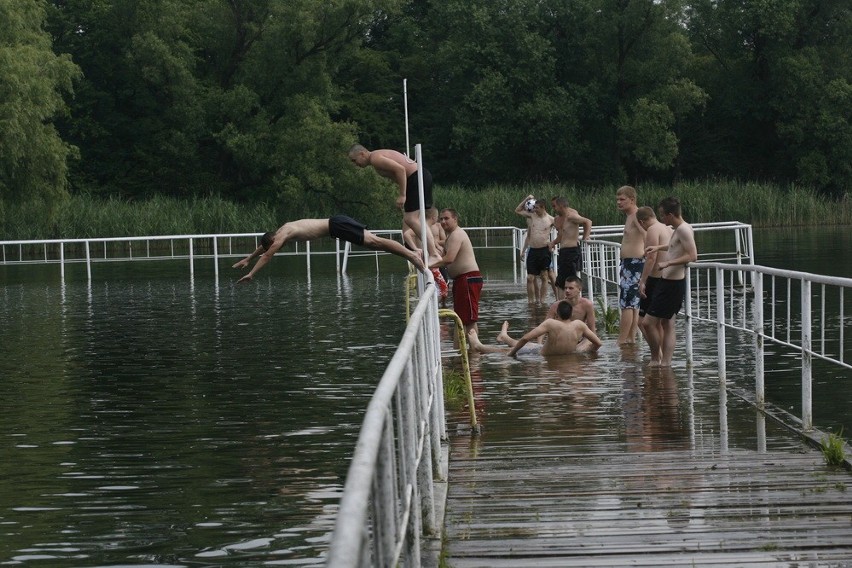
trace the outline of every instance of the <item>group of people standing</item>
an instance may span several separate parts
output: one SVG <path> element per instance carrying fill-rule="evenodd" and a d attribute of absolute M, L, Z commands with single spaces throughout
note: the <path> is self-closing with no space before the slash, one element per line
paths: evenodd
<path fill-rule="evenodd" d="M 398 187 L 397 207 L 402 209 L 404 244 L 372 234 L 364 224 L 342 214 L 326 219 L 304 219 L 292 221 L 262 236 L 258 248 L 233 266 L 245 269 L 256 256 L 260 259 L 238 282 L 248 282 L 289 240 L 306 241 L 329 236 L 405 258 L 419 270 L 431 269 L 442 296 L 447 294 L 443 274 L 453 283 L 453 307 L 463 324 L 473 349 L 485 352 L 502 351 L 512 355 L 534 351 L 546 356 L 598 349 L 602 344 L 596 333 L 594 305 L 582 295 L 580 239 L 589 239 L 593 222 L 571 207 L 563 196 L 550 199 L 556 216 L 548 215 L 545 201 L 528 194 L 514 210 L 528 220 L 526 255 L 528 300 L 538 303 L 545 299 L 548 281 L 557 298 L 544 321 L 517 341 L 509 336 L 507 321 L 496 339 L 506 347 L 483 345 L 478 337 L 479 302 L 483 280 L 469 236 L 459 225 L 459 213 L 451 207 L 439 210 L 433 207 L 431 173 L 403 154 L 390 149 L 370 150 L 357 144 L 350 149 L 348 157 L 358 167 L 372 166 L 378 174 L 393 181 Z M 617 207 L 626 217 L 621 252 L 619 305 L 621 309 L 619 345 L 634 343 L 640 329 L 651 350 L 651 365 L 670 366 L 674 343 L 674 317 L 683 302 L 685 266 L 698 258 L 692 228 L 682 219 L 680 201 L 670 196 L 657 205 L 662 224 L 650 207 L 637 207 L 636 189 L 625 185 L 617 190 Z M 424 259 L 421 249 L 420 195 L 419 179 L 423 180 L 423 204 L 428 213 Z M 551 268 L 551 257 L 558 246 L 556 275 Z"/>
<path fill-rule="evenodd" d="M 675 315 L 681 308 L 685 292 L 686 265 L 698 259 L 692 227 L 682 219 L 681 204 L 676 197 L 668 197 L 659 202 L 656 212 L 649 206 L 638 207 L 636 189 L 630 186 L 623 186 L 616 191 L 616 207 L 626 216 L 620 252 L 619 283 L 620 327 L 618 345 L 634 344 L 640 331 L 651 351 L 650 366 L 670 366 L 675 345 Z M 549 280 L 557 299 L 542 323 L 517 341 L 508 336 L 508 321 L 504 323 L 497 340 L 508 347 L 483 345 L 476 335 L 471 336 L 471 346 L 482 352 L 500 351 L 515 355 L 533 340 L 545 336 L 545 340 L 537 349 L 543 356 L 596 350 L 602 345 L 596 334 L 594 307 L 588 299 L 582 297 L 582 282 L 579 277 L 582 266 L 580 239 L 589 239 L 593 222 L 568 206 L 566 198 L 556 196 L 550 200 L 555 216 L 548 215 L 545 201 L 528 194 L 514 211 L 527 219 L 528 230 L 522 253 L 526 261 L 528 301 L 537 304 L 547 297 L 544 281 Z M 551 259 L 558 245 L 557 272 L 554 278 Z M 551 239 L 554 229 L 557 237 Z"/>

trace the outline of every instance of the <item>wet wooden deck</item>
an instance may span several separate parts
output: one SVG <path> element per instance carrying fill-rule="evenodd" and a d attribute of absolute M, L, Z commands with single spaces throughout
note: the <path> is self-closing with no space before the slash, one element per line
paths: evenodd
<path fill-rule="evenodd" d="M 483 435 L 473 439 L 464 427 L 463 417 L 451 424 L 448 495 L 446 504 L 442 562 L 448 567 L 694 566 L 852 566 L 852 476 L 845 469 L 826 466 L 822 454 L 793 433 L 756 412 L 750 405 L 712 387 L 695 387 L 704 380 L 675 371 L 670 379 L 659 380 L 636 368 L 631 373 L 590 382 L 560 372 L 559 389 L 543 392 L 512 376 L 481 385 Z M 536 404 L 529 404 L 526 393 L 535 393 Z"/>

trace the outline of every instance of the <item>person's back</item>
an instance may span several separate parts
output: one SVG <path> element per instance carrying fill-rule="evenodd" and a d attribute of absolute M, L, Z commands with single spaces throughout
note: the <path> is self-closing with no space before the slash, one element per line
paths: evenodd
<path fill-rule="evenodd" d="M 547 333 L 547 338 L 542 347 L 541 354 L 545 356 L 552 355 L 561 355 L 576 352 L 578 344 L 583 337 L 584 328 L 588 329 L 585 324 L 578 320 L 570 320 L 548 319 L 545 324 L 545 328 Z"/>

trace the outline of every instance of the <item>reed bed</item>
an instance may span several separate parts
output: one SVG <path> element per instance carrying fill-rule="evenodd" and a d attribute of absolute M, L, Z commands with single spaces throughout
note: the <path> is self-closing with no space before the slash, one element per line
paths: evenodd
<path fill-rule="evenodd" d="M 638 204 L 655 207 L 662 198 L 671 195 L 678 197 L 683 205 L 685 219 L 691 222 L 739 221 L 759 226 L 800 226 L 820 224 L 847 225 L 852 223 L 852 208 L 848 199 L 837 201 L 821 196 L 810 189 L 794 186 L 784 188 L 767 184 L 709 181 L 699 182 L 685 182 L 675 186 L 637 186 Z M 523 226 L 521 218 L 514 213 L 514 209 L 523 197 L 529 194 L 548 200 L 556 196 L 566 196 L 570 206 L 592 220 L 595 225 L 609 225 L 623 223 L 623 217 L 615 207 L 616 186 L 589 188 L 551 184 L 538 184 L 522 186 L 490 186 L 480 190 L 454 186 L 434 188 L 437 206 L 458 209 L 463 225 L 492 226 Z"/>
<path fill-rule="evenodd" d="M 143 201 L 126 201 L 115 198 L 102 199 L 86 195 L 71 196 L 52 211 L 40 204 L 0 204 L 0 240 L 21 239 L 112 237 L 146 235 L 263 232 L 299 216 L 295 209 L 265 204 L 238 204 L 216 196 L 188 199 L 181 199 L 159 196 Z M 848 199 L 832 200 L 804 187 L 708 180 L 681 183 L 676 186 L 638 186 L 639 205 L 653 205 L 668 195 L 678 196 L 684 206 L 684 218 L 691 222 L 738 221 L 760 226 L 852 225 L 852 208 Z M 457 209 L 463 226 L 523 226 L 523 220 L 513 212 L 516 206 L 528 193 L 548 201 L 555 196 L 564 196 L 575 209 L 598 225 L 620 224 L 624 220 L 615 207 L 615 186 L 582 188 L 569 185 L 544 183 L 521 185 L 491 185 L 479 188 L 437 185 L 434 189 L 436 206 Z M 369 219 L 360 219 L 373 228 L 391 229 L 400 227 L 400 215 L 389 207 L 375 207 Z M 317 216 L 329 216 L 340 211 L 321 211 Z"/>

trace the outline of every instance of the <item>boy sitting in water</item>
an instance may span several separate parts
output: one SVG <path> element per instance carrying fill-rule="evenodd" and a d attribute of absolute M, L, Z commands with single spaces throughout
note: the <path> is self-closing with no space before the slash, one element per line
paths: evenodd
<path fill-rule="evenodd" d="M 471 348 L 484 353 L 497 352 L 505 353 L 513 357 L 520 353 L 525 354 L 532 354 L 539 353 L 544 356 L 559 355 L 581 352 L 593 352 L 600 348 L 602 343 L 598 336 L 583 322 L 578 320 L 571 320 L 573 308 L 569 302 L 563 300 L 558 303 L 557 310 L 557 319 L 546 319 L 535 328 L 527 333 L 520 340 L 515 340 L 508 335 L 508 321 L 504 322 L 500 333 L 497 337 L 497 341 L 506 344 L 510 348 L 494 346 L 489 346 L 482 344 L 474 330 L 469 333 Z M 546 340 L 541 344 L 528 342 L 546 334 Z"/>

